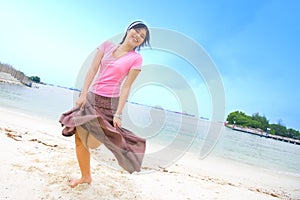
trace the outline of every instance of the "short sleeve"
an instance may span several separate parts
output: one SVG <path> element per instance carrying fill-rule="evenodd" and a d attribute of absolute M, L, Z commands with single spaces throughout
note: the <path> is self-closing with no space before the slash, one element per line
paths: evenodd
<path fill-rule="evenodd" d="M 130 69 L 134 69 L 141 70 L 143 60 L 141 55 L 139 54 L 137 54 L 137 57 L 134 61 Z"/>
<path fill-rule="evenodd" d="M 96 50 L 99 50 L 103 52 L 105 52 L 105 51 L 110 44 L 110 42 L 108 41 L 106 41 L 104 42 L 96 48 L 98 49 Z"/>

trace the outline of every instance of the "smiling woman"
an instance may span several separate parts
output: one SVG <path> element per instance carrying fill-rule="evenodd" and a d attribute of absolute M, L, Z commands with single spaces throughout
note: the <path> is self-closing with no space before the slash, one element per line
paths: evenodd
<path fill-rule="evenodd" d="M 120 44 L 122 44 L 126 41 L 124 40 L 133 40 L 133 44 L 139 44 L 140 40 L 141 41 L 143 42 L 135 47 L 134 46 L 134 51 L 137 47 L 137 50 L 140 50 L 141 47 L 146 46 L 150 46 L 150 37 L 149 30 L 142 21 L 136 21 L 129 25 L 129 26 L 125 35 L 122 40 Z M 129 37 L 126 36 L 129 35 Z"/>
<path fill-rule="evenodd" d="M 64 127 L 62 134 L 65 136 L 71 136 L 75 133 L 76 152 L 78 161 L 82 175 L 80 179 L 70 181 L 70 186 L 74 187 L 82 183 L 91 183 L 90 164 L 90 154 L 89 149 L 98 147 L 103 143 L 115 156 L 119 165 L 129 172 L 140 171 L 141 166 L 145 151 L 146 140 L 134 134 L 129 130 L 122 128 L 121 119 L 121 115 L 133 83 L 141 70 L 142 62 L 142 58 L 140 54 L 134 50 L 149 44 L 150 37 L 148 28 L 142 21 L 136 21 L 129 26 L 123 39 L 120 44 L 115 44 L 111 42 L 107 41 L 101 44 L 98 48 L 84 82 L 81 93 L 76 102 L 76 107 L 62 115 L 59 121 Z"/>

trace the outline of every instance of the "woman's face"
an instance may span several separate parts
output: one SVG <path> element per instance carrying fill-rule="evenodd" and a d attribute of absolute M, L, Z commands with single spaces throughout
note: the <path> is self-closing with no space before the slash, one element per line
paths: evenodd
<path fill-rule="evenodd" d="M 144 41 L 146 37 L 146 33 L 147 34 L 145 29 L 144 28 L 136 29 L 133 28 L 131 29 L 127 32 L 127 36 L 126 39 L 128 43 L 132 46 L 137 47 L 141 45 Z"/>

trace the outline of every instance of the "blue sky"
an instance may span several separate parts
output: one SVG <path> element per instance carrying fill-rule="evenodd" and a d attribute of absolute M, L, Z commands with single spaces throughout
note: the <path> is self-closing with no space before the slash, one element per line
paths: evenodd
<path fill-rule="evenodd" d="M 29 75 L 39 75 L 44 82 L 73 87 L 82 64 L 91 51 L 103 41 L 125 31 L 129 23 L 137 19 L 142 19 L 151 27 L 165 28 L 179 32 L 193 39 L 203 47 L 217 66 L 224 85 L 226 97 L 226 114 L 235 110 L 240 110 L 249 115 L 258 112 L 268 118 L 271 123 L 277 123 L 279 119 L 288 127 L 300 130 L 300 125 L 298 121 L 300 117 L 300 99 L 298 78 L 299 72 L 299 53 L 300 17 L 299 12 L 300 2 L 296 0 L 281 1 L 252 0 L 246 1 L 233 0 L 207 1 L 179 1 L 171 4 L 167 1 L 90 1 L 73 1 L 69 0 L 37 1 L 30 0 L 18 1 L 0 1 L 0 22 L 1 26 L 0 49 L 0 62 L 9 64 Z M 197 94 L 199 98 L 207 98 L 207 94 Z"/>

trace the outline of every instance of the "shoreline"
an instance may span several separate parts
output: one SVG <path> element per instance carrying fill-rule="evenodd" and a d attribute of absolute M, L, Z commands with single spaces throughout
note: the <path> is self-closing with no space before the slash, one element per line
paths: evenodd
<path fill-rule="evenodd" d="M 32 81 L 30 81 L 29 77 L 26 76 L 23 72 L 19 71 L 8 65 L 0 65 L 0 82 L 3 82 L 13 84 L 22 84 L 28 87 L 31 87 L 32 85 Z"/>
<path fill-rule="evenodd" d="M 58 122 L 30 117 L 3 109 L 0 115 L 1 159 L 2 166 L 0 170 L 2 178 L 0 196 L 4 199 L 91 199 L 102 197 L 106 199 L 221 199 L 235 199 L 245 195 L 250 199 L 300 199 L 300 189 L 296 187 L 300 182 L 300 177 L 264 169 L 210 156 L 202 160 L 197 159 L 195 155 L 188 153 L 167 168 L 149 168 L 144 165 L 140 173 L 129 174 L 121 169 L 110 167 L 116 165 L 115 160 L 103 145 L 96 151 L 92 151 L 91 167 L 93 180 L 91 185 L 84 184 L 72 189 L 67 184 L 68 179 L 78 177 L 80 173 L 74 150 L 74 137 L 67 138 L 60 135 L 61 128 Z"/>
<path fill-rule="evenodd" d="M 0 71 L 0 82 L 11 84 L 22 85 L 22 83 L 14 77 L 10 75 L 12 74 Z"/>

